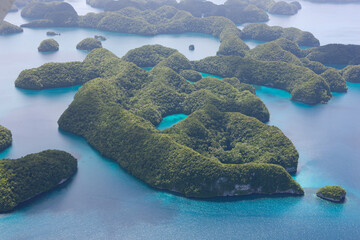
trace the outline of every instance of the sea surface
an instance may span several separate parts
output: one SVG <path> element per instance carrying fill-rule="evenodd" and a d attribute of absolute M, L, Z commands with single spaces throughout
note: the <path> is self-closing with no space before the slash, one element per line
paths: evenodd
<path fill-rule="evenodd" d="M 81 138 L 58 129 L 57 120 L 71 102 L 79 86 L 69 88 L 38 91 L 25 91 L 14 87 L 14 82 L 21 70 L 39 66 L 48 62 L 82 61 L 87 53 L 75 49 L 76 44 L 84 38 L 100 33 L 109 39 L 102 44 L 121 58 L 128 50 L 142 45 L 159 43 L 177 49 L 191 59 L 198 59 L 215 54 L 220 42 L 211 36 L 196 34 L 163 35 L 151 37 L 111 33 L 73 28 L 75 29 L 25 29 L 24 33 L 0 37 L 0 124 L 12 130 L 14 141 L 12 147 L 0 154 L 0 158 L 15 158 L 47 149 L 58 149 L 68 151 L 79 159 L 79 170 L 70 182 L 21 206 L 13 213 L 0 215 L 0 240 L 63 239 L 226 239 L 359 239 L 360 233 L 360 84 L 348 84 L 349 93 L 335 95 L 328 104 L 313 106 L 292 102 L 287 92 L 265 87 L 256 87 L 257 95 L 266 103 L 271 115 L 270 125 L 278 126 L 294 143 L 300 154 L 298 174 L 294 178 L 305 188 L 305 197 L 253 197 L 205 200 L 188 199 L 165 192 L 154 190 L 125 172 L 115 163 L 103 157 Z M 310 30 L 319 37 L 321 42 L 360 43 L 360 34 L 357 27 L 360 5 L 352 4 L 347 5 L 315 4 L 302 2 L 303 8 L 297 16 L 281 17 L 281 23 Z M 348 192 L 346 204 L 335 204 L 316 198 L 315 193 L 318 188 L 330 184 L 342 185 Z M 52 54 L 39 54 L 36 48 L 46 37 L 45 33 L 50 30 L 62 33 L 54 38 L 60 42 L 60 51 Z M 82 2 L 73 0 L 74 5 L 81 15 L 93 10 Z M 18 13 L 12 13 L 6 18 L 15 23 L 25 22 Z M 319 23 L 308 18 L 327 20 L 323 27 L 313 27 Z M 338 13 L 339 9 L 344 9 L 339 15 L 329 17 L 329 11 Z M 271 23 L 279 22 L 280 17 L 271 15 Z M 188 51 L 188 44 L 195 44 L 195 52 Z M 338 28 L 340 21 L 343 27 Z"/>

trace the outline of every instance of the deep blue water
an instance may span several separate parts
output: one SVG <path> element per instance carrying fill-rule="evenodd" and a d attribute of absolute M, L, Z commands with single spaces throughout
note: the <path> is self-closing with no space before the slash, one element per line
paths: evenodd
<path fill-rule="evenodd" d="M 300 153 L 299 172 L 295 178 L 305 189 L 305 197 L 269 198 L 246 198 L 222 200 L 202 201 L 184 198 L 150 188 L 125 172 L 115 163 L 102 157 L 81 138 L 58 130 L 57 119 L 71 102 L 78 87 L 40 91 L 26 91 L 15 88 L 13 83 L 22 69 L 39 66 L 44 63 L 52 61 L 60 62 L 82 60 L 87 54 L 75 49 L 77 42 L 96 33 L 108 37 L 103 46 L 121 56 L 129 49 L 145 44 L 159 43 L 176 48 L 192 60 L 215 54 L 219 44 L 218 40 L 208 36 L 192 34 L 149 37 L 99 32 L 93 30 L 71 29 L 53 29 L 63 34 L 56 38 L 60 44 L 60 51 L 53 54 L 39 54 L 36 49 L 48 29 L 32 30 L 26 29 L 24 33 L 0 38 L 0 124 L 12 130 L 14 141 L 13 146 L 1 154 L 0 157 L 14 158 L 51 148 L 68 151 L 79 159 L 79 170 L 73 179 L 66 185 L 24 205 L 13 213 L 0 215 L 0 239 L 142 239 L 359 239 L 360 229 L 360 107 L 360 84 L 348 84 L 349 92 L 345 94 L 336 94 L 327 105 L 310 106 L 290 101 L 290 95 L 286 92 L 265 87 L 257 87 L 257 95 L 266 103 L 272 117 L 269 124 L 277 126 L 291 139 Z M 328 202 L 314 197 L 317 188 L 330 184 L 340 184 L 348 191 L 347 202 L 342 205 Z M 349 37 L 346 30 L 334 33 L 337 41 L 346 43 Z M 196 44 L 196 51 L 188 52 L 186 40 Z M 327 24 L 336 26 L 339 19 L 329 18 Z M 9 17 L 21 21 L 17 14 Z M 332 6 L 324 4 L 326 10 Z M 357 4 L 352 7 L 360 10 Z"/>

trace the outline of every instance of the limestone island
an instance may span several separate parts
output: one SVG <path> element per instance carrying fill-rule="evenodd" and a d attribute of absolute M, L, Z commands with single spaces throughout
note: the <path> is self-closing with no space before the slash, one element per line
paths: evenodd
<path fill-rule="evenodd" d="M 81 50 L 91 51 L 92 50 L 96 48 L 102 48 L 102 44 L 100 40 L 93 38 L 86 38 L 77 44 L 76 49 Z"/>
<path fill-rule="evenodd" d="M 330 44 L 322 46 L 308 49 L 303 51 L 306 53 L 306 58 L 312 61 L 317 61 L 321 63 L 331 65 L 331 64 L 338 65 L 356 65 L 360 64 L 360 45 L 348 44 L 350 45 L 340 44 Z"/>
<path fill-rule="evenodd" d="M 101 41 L 106 41 L 107 40 L 106 37 L 105 37 L 101 35 L 95 35 L 94 38 Z"/>
<path fill-rule="evenodd" d="M 229 0 L 222 4 L 216 4 L 210 1 L 188 0 L 183 0 L 178 3 L 176 0 L 149 0 L 145 1 L 127 0 L 122 1 L 108 0 L 87 0 L 87 2 L 90 6 L 101 8 L 108 12 L 112 11 L 115 12 L 125 8 L 129 8 L 130 7 L 142 10 L 156 10 L 166 5 L 191 13 L 194 17 L 201 17 L 220 16 L 225 17 L 231 20 L 236 24 L 240 24 L 252 22 L 264 22 L 269 20 L 267 12 L 276 14 L 291 15 L 296 14 L 299 9 L 301 9 L 301 5 L 297 2 L 293 2 L 289 3 L 281 1 L 282 2 L 276 2 L 273 0 L 253 0 L 249 1 Z"/>
<path fill-rule="evenodd" d="M 345 200 L 346 192 L 342 187 L 338 186 L 325 186 L 317 191 L 316 194 L 319 197 L 326 200 L 333 202 L 339 203 L 343 203 Z"/>
<path fill-rule="evenodd" d="M 180 70 L 180 75 L 184 78 L 189 81 L 194 82 L 198 81 L 202 79 L 202 75 L 198 72 L 193 70 L 182 70 L 181 72 Z"/>
<path fill-rule="evenodd" d="M 38 48 L 38 51 L 41 52 L 51 52 L 58 51 L 59 49 L 59 45 L 57 41 L 53 39 L 46 39 L 48 40 L 43 40 L 40 44 Z"/>
<path fill-rule="evenodd" d="M 49 31 L 45 34 L 48 36 L 57 36 L 62 34 L 51 31 Z"/>
<path fill-rule="evenodd" d="M 309 32 L 303 31 L 299 29 L 291 27 L 289 28 L 284 28 L 277 26 L 269 26 L 263 23 L 253 23 L 244 27 L 241 34 L 241 39 L 250 39 L 262 41 L 272 41 L 280 38 L 284 38 L 293 41 L 300 46 L 316 47 L 321 45 L 320 44 L 319 40 L 315 38 L 313 34 Z"/>
<path fill-rule="evenodd" d="M 0 213 L 12 211 L 20 204 L 33 198 L 38 195 L 48 191 L 67 181 L 69 179 L 74 175 L 77 169 L 77 160 L 68 153 L 56 150 L 48 150 L 42 152 L 28 155 L 18 159 L 4 159 L 0 160 L 0 177 L 2 181 L 0 181 Z"/>
<path fill-rule="evenodd" d="M 346 81 L 356 83 L 360 83 L 360 65 L 350 65 L 346 67 L 341 71 L 342 75 Z"/>
<path fill-rule="evenodd" d="M 274 3 L 269 7 L 268 12 L 273 14 L 282 15 L 295 15 L 301 8 L 301 4 L 298 2 L 297 1 L 288 3 L 288 2 L 283 1 L 279 1 L 279 2 Z"/>
<path fill-rule="evenodd" d="M 9 34 L 19 33 L 23 32 L 23 29 L 15 25 L 5 21 L 3 21 L 0 25 L 0 35 L 4 35 Z"/>
<path fill-rule="evenodd" d="M 35 69 L 22 73 L 28 77 L 17 79 L 17 84 L 33 84 L 29 79 L 40 80 L 39 84 L 50 83 L 65 79 L 86 82 L 80 89 L 68 109 L 63 113 L 58 122 L 61 129 L 83 137 L 103 155 L 117 162 L 127 171 L 152 187 L 179 193 L 185 196 L 203 198 L 223 196 L 237 196 L 253 194 L 284 194 L 303 195 L 303 190 L 287 172 L 296 172 L 299 155 L 293 144 L 278 128 L 263 123 L 269 121 L 269 113 L 263 102 L 254 93 L 254 88 L 234 77 L 221 79 L 208 77 L 194 83 L 190 83 L 180 75 L 182 70 L 192 70 L 192 63 L 177 51 L 156 45 L 155 49 L 148 46 L 129 56 L 138 56 L 145 61 L 160 61 L 151 71 L 147 71 L 130 62 L 124 61 L 105 49 L 101 48 L 92 50 L 83 62 L 47 65 L 41 72 Z M 189 115 L 186 119 L 169 129 L 162 131 L 155 128 L 163 118 L 178 113 Z M 46 68 L 52 69 L 53 75 L 48 75 Z M 146 55 L 152 52 L 154 56 Z M 171 52 L 170 57 L 164 57 Z"/>
<path fill-rule="evenodd" d="M 0 125 L 0 152 L 1 152 L 10 146 L 12 142 L 12 136 L 11 131 L 4 127 Z"/>
<path fill-rule="evenodd" d="M 221 42 L 218 54 L 227 55 L 233 55 L 244 56 L 249 47 L 240 39 L 240 31 L 232 21 L 223 17 L 214 17 L 198 18 L 193 16 L 188 12 L 180 10 L 170 6 L 164 6 L 156 10 L 149 10 L 143 11 L 133 8 L 125 8 L 115 12 L 93 13 L 78 17 L 74 24 L 79 27 L 99 29 L 105 31 L 126 33 L 144 35 L 149 36 L 161 34 L 167 34 L 195 32 L 209 34 L 219 38 Z M 24 27 L 54 27 L 59 26 L 72 27 L 72 24 L 66 24 L 69 20 L 65 18 L 63 23 L 56 24 L 46 19 L 38 20 L 22 25 Z"/>
<path fill-rule="evenodd" d="M 287 15 L 295 15 L 301 7 L 300 2 L 292 2 L 290 3 L 282 1 L 277 2 L 273 0 L 253 0 L 249 1 L 229 0 L 222 4 L 216 4 L 210 1 L 188 0 L 183 0 L 178 2 L 174 0 L 150 0 L 141 2 L 134 0 L 126 0 L 119 2 L 115 0 L 87 0 L 87 3 L 93 6 L 102 8 L 106 11 L 117 11 L 123 8 L 129 7 L 133 7 L 144 10 L 145 9 L 156 9 L 162 6 L 167 5 L 175 7 L 180 10 L 188 11 L 194 16 L 198 17 L 205 16 L 223 16 L 232 20 L 237 24 L 241 24 L 247 22 L 263 22 L 269 20 L 267 12 L 274 14 Z"/>
<path fill-rule="evenodd" d="M 258 60 L 248 56 L 243 57 L 239 56 L 225 56 L 221 55 L 207 58 L 197 61 L 190 61 L 184 56 L 174 49 L 166 48 L 160 45 L 148 45 L 131 50 L 123 57 L 123 60 L 134 63 L 139 67 L 167 66 L 181 75 L 181 71 L 190 70 L 206 73 L 221 77 L 228 78 L 236 77 L 244 83 L 260 85 L 283 89 L 291 93 L 293 100 L 303 102 L 309 104 L 326 103 L 332 96 L 330 87 L 328 81 L 310 69 L 306 67 L 279 61 L 266 61 Z M 49 63 L 37 68 L 22 71 L 16 80 L 15 85 L 20 88 L 37 90 L 50 88 L 54 88 L 79 85 L 98 77 L 108 76 L 113 72 L 112 67 L 105 67 L 101 70 L 93 61 L 94 55 L 90 53 L 83 62 L 57 63 Z M 109 57 L 108 50 L 103 49 L 96 55 L 104 54 Z M 339 79 L 335 79 L 337 85 L 341 85 L 344 80 L 341 76 Z"/>
<path fill-rule="evenodd" d="M 22 17 L 29 18 L 38 19 L 28 23 L 20 25 L 26 27 L 73 27 L 77 26 L 78 15 L 74 8 L 68 3 L 55 1 L 56 2 L 32 2 L 28 4 L 22 9 L 21 14 Z"/>

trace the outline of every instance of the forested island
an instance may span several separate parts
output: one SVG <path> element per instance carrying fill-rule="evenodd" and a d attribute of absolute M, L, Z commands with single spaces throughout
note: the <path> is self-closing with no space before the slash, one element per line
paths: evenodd
<path fill-rule="evenodd" d="M 9 34 L 19 33 L 23 32 L 23 29 L 17 26 L 6 21 L 2 21 L 4 22 L 0 23 L 0 35 L 4 35 Z"/>
<path fill-rule="evenodd" d="M 43 40 L 40 44 L 38 48 L 38 51 L 41 52 L 51 52 L 58 51 L 59 49 L 59 45 L 57 41 L 53 39 L 45 39 L 47 40 Z"/>
<path fill-rule="evenodd" d="M 184 11 L 190 12 L 193 16 L 198 17 L 221 16 L 228 18 L 238 24 L 249 22 L 263 22 L 269 19 L 267 12 L 275 14 L 286 15 L 295 15 L 301 8 L 300 2 L 292 2 L 290 3 L 282 1 L 277 2 L 273 0 L 247 0 L 243 1 L 237 0 L 228 0 L 223 4 L 217 5 L 210 1 L 190 0 L 183 0 L 179 2 L 172 0 L 150 0 L 146 1 L 126 0 L 122 1 L 106 0 L 87 0 L 87 3 L 94 7 L 98 7 L 103 9 L 106 11 L 116 11 L 128 7 L 133 7 L 142 10 L 150 9 L 155 10 L 165 5 L 171 6 Z"/>
<path fill-rule="evenodd" d="M 102 78 L 97 78 L 86 83 L 77 93 L 73 102 L 58 121 L 60 128 L 83 137 L 102 154 L 116 161 L 131 174 L 153 187 L 180 193 L 188 197 L 202 197 L 231 196 L 253 194 L 275 194 L 284 193 L 302 195 L 303 191 L 288 173 L 296 171 L 298 158 L 298 153 L 288 138 L 277 128 L 261 123 L 268 120 L 268 111 L 260 99 L 244 88 L 243 84 L 237 79 L 225 79 L 205 78 L 195 83 L 189 83 L 175 71 L 183 71 L 183 64 L 174 71 L 167 66 L 174 62 L 165 59 L 149 72 L 140 68 L 134 64 L 121 60 L 105 49 L 94 49 L 83 62 L 94 65 L 101 73 Z M 182 113 L 190 115 L 176 128 L 161 132 L 155 128 L 164 117 L 176 113 Z M 179 53 L 175 52 L 177 59 L 182 58 Z"/>
<path fill-rule="evenodd" d="M 324 64 L 349 65 L 356 65 L 360 64 L 360 45 L 355 45 L 349 44 L 351 45 L 339 44 L 330 44 L 322 46 L 305 50 L 306 56 L 309 60 L 316 61 L 320 62 Z"/>
<path fill-rule="evenodd" d="M 247 25 L 243 28 L 241 34 L 241 39 L 250 39 L 262 41 L 272 41 L 280 38 L 284 38 L 292 41 L 296 43 L 300 46 L 304 46 L 315 47 L 320 46 L 319 40 L 315 38 L 313 34 L 309 32 L 302 31 L 296 28 L 290 27 L 292 28 L 284 28 L 277 26 L 269 26 L 263 23 L 255 23 Z"/>
<path fill-rule="evenodd" d="M 360 83 L 360 65 L 350 65 L 346 67 L 341 71 L 341 73 L 345 80 L 349 82 Z"/>
<path fill-rule="evenodd" d="M 0 152 L 4 150 L 10 146 L 12 142 L 12 136 L 11 131 L 4 127 L 0 125 Z"/>
<path fill-rule="evenodd" d="M 294 28 L 273 27 L 260 23 L 249 24 L 240 32 L 235 23 L 251 22 L 267 18 L 266 11 L 276 14 L 294 14 L 302 7 L 298 2 L 250 1 L 229 0 L 223 6 L 207 2 L 188 0 L 178 3 L 172 0 L 156 1 L 104 1 L 88 0 L 91 5 L 111 10 L 79 16 L 70 4 L 56 2 L 46 3 L 38 2 L 28 4 L 22 12 L 22 16 L 39 19 L 23 25 L 23 27 L 78 27 L 151 36 L 161 34 L 194 32 L 208 34 L 219 38 L 220 46 L 217 55 L 196 61 L 190 61 L 176 50 L 157 45 L 148 45 L 131 50 L 121 59 L 102 47 L 101 41 L 94 38 L 83 39 L 76 48 L 91 51 L 83 62 L 48 63 L 36 68 L 22 71 L 15 82 L 16 87 L 35 90 L 83 85 L 75 96 L 74 100 L 58 121 L 59 128 L 85 138 L 88 142 L 103 155 L 117 162 L 128 172 L 153 187 L 178 193 L 185 196 L 202 198 L 224 196 L 236 196 L 254 194 L 285 194 L 304 195 L 303 188 L 288 174 L 296 172 L 299 155 L 292 143 L 278 128 L 264 124 L 269 121 L 270 115 L 265 105 L 255 94 L 255 88 L 249 84 L 273 87 L 290 92 L 292 100 L 309 104 L 327 103 L 332 96 L 332 92 L 347 92 L 346 81 L 356 82 L 360 72 L 357 65 L 338 70 L 325 66 L 325 64 L 359 64 L 354 52 L 358 52 L 358 46 L 335 44 L 322 46 L 313 34 Z M 163 132 L 156 128 L 163 118 L 175 114 L 183 114 L 189 117 Z M 242 39 L 271 41 L 250 49 Z M 201 73 L 216 75 L 223 79 L 202 77 Z M 141 67 L 153 67 L 147 72 Z M 302 49 L 298 46 L 307 46 L 312 48 Z"/>
<path fill-rule="evenodd" d="M 28 155 L 18 159 L 4 159 L 0 160 L 0 174 L 1 178 L 0 185 L 0 213 L 8 212 L 14 210 L 19 204 L 31 199 L 40 194 L 50 190 L 65 182 L 73 176 L 77 169 L 77 160 L 68 153 L 56 150 L 48 150 L 42 152 Z"/>
<path fill-rule="evenodd" d="M 21 14 L 22 17 L 37 19 L 41 20 L 35 20 L 29 23 L 21 25 L 23 26 L 42 27 L 50 27 L 48 26 L 57 27 L 72 27 L 77 26 L 78 16 L 77 12 L 75 10 L 69 3 L 61 2 L 55 1 L 57 2 L 32 2 L 28 4 L 22 9 Z"/>
<path fill-rule="evenodd" d="M 90 51 L 96 48 L 102 48 L 102 44 L 101 41 L 95 38 L 86 38 L 77 44 L 76 48 L 79 50 L 83 50 Z"/>
<path fill-rule="evenodd" d="M 318 190 L 316 193 L 317 196 L 328 201 L 339 203 L 343 203 L 345 200 L 346 192 L 342 187 L 338 186 L 327 186 Z"/>
<path fill-rule="evenodd" d="M 243 57 L 239 56 L 218 56 L 210 57 L 197 61 L 190 61 L 184 56 L 175 50 L 156 45 L 154 46 L 149 45 L 129 51 L 124 57 L 123 60 L 135 63 L 140 67 L 145 67 L 164 66 L 169 67 L 179 73 L 185 70 L 193 70 L 229 78 L 236 77 L 245 83 L 268 86 L 283 89 L 291 93 L 293 100 L 310 104 L 325 103 L 332 97 L 330 86 L 326 79 L 306 67 L 279 61 L 264 61 L 255 59 L 247 56 Z M 16 86 L 21 88 L 37 90 L 49 88 L 55 88 L 72 86 L 82 84 L 94 78 L 108 76 L 114 72 L 111 66 L 102 70 L 90 60 L 92 55 L 90 55 L 83 62 L 61 63 L 49 63 L 37 68 L 22 71 L 15 82 Z M 346 92 L 345 80 L 340 76 L 340 78 L 329 79 L 336 85 L 343 86 Z"/>

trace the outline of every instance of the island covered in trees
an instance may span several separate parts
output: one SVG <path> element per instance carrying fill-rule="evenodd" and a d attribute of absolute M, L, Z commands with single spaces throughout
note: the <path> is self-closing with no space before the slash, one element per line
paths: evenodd
<path fill-rule="evenodd" d="M 179 73 L 191 66 L 191 62 L 178 52 L 163 47 L 165 53 L 174 52 L 167 58 L 163 58 L 151 71 L 147 71 L 129 62 L 120 59 L 106 49 L 99 48 L 91 51 L 82 64 L 95 73 L 76 95 L 74 101 L 58 120 L 60 128 L 83 137 L 103 155 L 115 160 L 127 171 L 153 187 L 180 193 L 189 197 L 201 197 L 232 196 L 250 194 L 275 194 L 284 193 L 302 195 L 304 190 L 292 179 L 288 172 L 295 172 L 297 168 L 298 154 L 290 140 L 277 128 L 264 124 L 269 118 L 268 110 L 260 99 L 253 94 L 254 88 L 234 78 L 205 78 L 195 83 L 188 83 Z M 190 115 L 180 125 L 162 132 L 156 129 L 162 118 L 175 113 L 182 113 Z M 37 76 L 52 78 L 44 71 L 40 71 Z"/>
<path fill-rule="evenodd" d="M 0 213 L 8 212 L 13 210 L 20 204 L 31 199 L 40 194 L 48 191 L 63 183 L 73 176 L 77 169 L 77 160 L 69 154 L 65 152 L 56 150 L 48 150 L 39 153 L 27 155 L 27 156 L 17 159 L 4 159 L 0 160 L 0 174 L 1 178 L 0 185 Z"/>
<path fill-rule="evenodd" d="M 4 35 L 9 34 L 19 33 L 23 32 L 23 29 L 17 26 L 6 21 L 2 21 L 4 22 L 0 23 L 0 35 Z"/>
<path fill-rule="evenodd" d="M 224 196 L 237 196 L 253 194 L 283 194 L 304 195 L 303 189 L 288 173 L 296 173 L 299 155 L 293 144 L 278 128 L 266 124 L 271 116 L 265 105 L 255 94 L 255 89 L 251 84 L 278 88 L 290 92 L 292 100 L 310 104 L 327 103 L 332 96 L 332 92 L 347 92 L 346 81 L 359 82 L 359 60 L 355 53 L 359 52 L 359 46 L 335 44 L 322 46 L 313 34 L 293 28 L 272 27 L 262 23 L 248 24 L 241 32 L 235 24 L 268 20 L 267 12 L 275 14 L 292 15 L 302 8 L 298 2 L 275 2 L 271 0 L 228 0 L 224 5 L 216 5 L 207 1 L 186 0 L 178 3 L 172 0 L 148 1 L 109 1 L 87 0 L 90 5 L 103 8 L 107 11 L 79 16 L 70 4 L 62 2 L 31 2 L 23 10 L 21 16 L 38 19 L 22 25 L 30 28 L 53 27 L 82 27 L 114 32 L 128 33 L 153 36 L 158 34 L 195 32 L 209 34 L 218 38 L 221 42 L 217 55 L 196 61 L 190 61 L 176 50 L 157 45 L 148 45 L 129 51 L 123 58 L 119 58 L 109 51 L 102 48 L 101 42 L 94 38 L 83 39 L 76 48 L 91 51 L 83 62 L 48 63 L 36 68 L 22 71 L 15 82 L 16 87 L 35 90 L 83 85 L 75 96 L 74 100 L 58 121 L 59 128 L 83 137 L 104 156 L 113 159 L 127 171 L 152 187 L 178 193 L 188 197 L 202 198 Z M 189 116 L 172 127 L 162 131 L 156 128 L 164 118 L 174 114 L 184 114 Z M 267 42 L 251 49 L 245 44 L 244 39 L 253 39 Z M 328 67 L 326 64 L 355 64 L 340 70 Z M 319 190 L 318 196 L 323 197 L 330 191 Z M 219 78 L 202 77 L 202 73 L 212 74 Z M 5 206 L 15 206 L 21 201 L 9 200 L 11 204 Z M 312 47 L 304 50 L 298 46 Z M 143 67 L 152 67 L 147 72 Z"/>
<path fill-rule="evenodd" d="M 38 48 L 38 51 L 41 52 L 51 52 L 58 51 L 59 49 L 59 44 L 56 40 L 52 39 L 46 39 L 41 42 Z"/>
<path fill-rule="evenodd" d="M 0 125 L 0 152 L 4 150 L 10 146 L 12 142 L 12 136 L 11 131 L 4 127 Z"/>
<path fill-rule="evenodd" d="M 345 201 L 346 191 L 342 187 L 338 186 L 327 186 L 320 189 L 316 192 L 316 195 L 321 198 L 329 201 L 338 203 L 342 203 Z"/>
<path fill-rule="evenodd" d="M 148 45 L 129 51 L 123 58 L 123 60 L 134 63 L 140 67 L 166 66 L 174 70 L 181 75 L 187 74 L 183 71 L 191 70 L 228 78 L 236 77 L 245 83 L 268 86 L 282 89 L 291 93 L 293 100 L 310 104 L 325 103 L 332 97 L 331 91 L 346 91 L 346 86 L 344 78 L 339 74 L 326 74 L 322 75 L 317 74 L 309 68 L 304 66 L 300 60 L 293 53 L 287 52 L 294 58 L 298 60 L 298 65 L 277 59 L 264 59 L 258 54 L 251 56 L 252 52 L 257 50 L 246 51 L 244 56 L 225 56 L 221 55 L 210 57 L 197 61 L 190 61 L 176 50 L 163 47 L 159 45 Z M 82 62 L 58 63 L 49 63 L 37 68 L 22 71 L 16 80 L 15 85 L 20 88 L 37 90 L 49 88 L 70 87 L 68 86 L 80 85 L 92 79 L 99 77 L 108 76 L 114 71 L 111 67 L 100 69 L 91 62 L 92 53 Z M 284 51 L 279 45 L 273 52 Z M 324 67 L 322 74 L 328 68 Z M 329 86 L 334 86 L 332 90 Z"/>
<path fill-rule="evenodd" d="M 79 50 L 83 50 L 90 51 L 96 48 L 102 48 L 102 44 L 101 41 L 95 38 L 86 38 L 78 43 L 76 47 Z"/>

